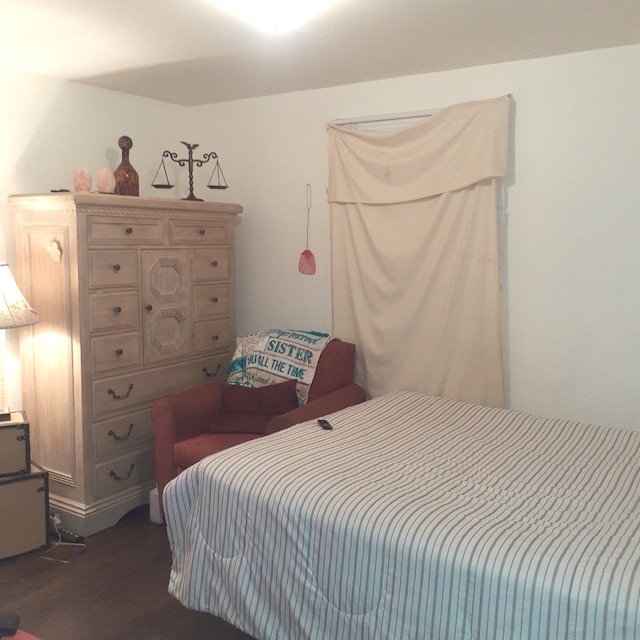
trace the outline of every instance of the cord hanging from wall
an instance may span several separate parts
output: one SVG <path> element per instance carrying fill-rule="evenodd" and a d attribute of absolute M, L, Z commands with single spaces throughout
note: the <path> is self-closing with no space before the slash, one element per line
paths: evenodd
<path fill-rule="evenodd" d="M 216 159 L 216 163 L 207 185 L 208 189 L 227 189 L 228 186 L 223 173 L 218 159 Z"/>
<path fill-rule="evenodd" d="M 174 187 L 174 185 L 170 183 L 165 165 L 164 158 L 163 158 L 160 165 L 157 170 L 153 180 L 151 186 L 158 189 L 170 189 Z M 162 180 L 162 176 L 160 176 L 160 171 L 162 170 L 164 176 L 164 180 Z"/>
<path fill-rule="evenodd" d="M 306 247 L 300 255 L 298 267 L 299 272 L 304 275 L 312 275 L 316 273 L 316 267 L 314 254 L 312 252 L 309 248 L 309 230 L 310 212 L 312 204 L 312 193 L 310 184 L 306 184 L 306 191 L 307 217 L 306 242 Z"/>

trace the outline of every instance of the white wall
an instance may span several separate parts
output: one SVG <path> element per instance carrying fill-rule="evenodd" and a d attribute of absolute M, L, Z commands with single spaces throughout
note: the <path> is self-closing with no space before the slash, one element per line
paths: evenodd
<path fill-rule="evenodd" d="M 510 406 L 524 411 L 640 430 L 640 189 L 640 45 L 558 57 L 495 65 L 212 105 L 191 110 L 194 130 L 206 132 L 214 139 L 233 187 L 224 196 L 245 206 L 238 233 L 238 321 L 240 333 L 275 325 L 330 329 L 329 217 L 325 191 L 327 183 L 326 122 L 337 118 L 428 109 L 512 93 L 513 99 L 512 173 L 509 177 L 507 247 L 505 253 L 505 356 Z M 303 276 L 297 273 L 297 259 L 305 243 L 305 183 L 313 186 L 310 243 L 318 264 L 317 276 Z"/>
<path fill-rule="evenodd" d="M 117 143 L 120 135 L 130 135 L 134 144 L 130 154 L 131 163 L 139 174 L 141 195 L 154 196 L 159 194 L 149 186 L 165 148 L 176 149 L 187 134 L 188 123 L 183 109 L 157 102 L 20 72 L 0 68 L 0 239 L 0 260 L 12 265 L 15 255 L 13 222 L 8 212 L 7 197 L 13 193 L 45 193 L 52 189 L 73 189 L 73 172 L 83 167 L 92 173 L 95 190 L 99 170 L 105 167 L 114 170 L 121 160 L 121 152 Z M 8 356 L 6 366 L 6 383 L 9 406 L 15 410 L 22 407 L 19 370 L 18 332 L 10 329 L 6 334 Z"/>
<path fill-rule="evenodd" d="M 135 140 L 130 160 L 141 176 L 142 195 L 167 197 L 148 188 L 164 148 L 181 152 L 180 140 L 200 143 L 199 151 L 218 151 L 230 190 L 207 191 L 208 170 L 196 171 L 196 194 L 208 200 L 237 201 L 246 208 L 238 224 L 238 333 L 266 327 L 284 326 L 331 330 L 329 221 L 325 190 L 327 183 L 326 122 L 336 118 L 435 108 L 512 93 L 514 108 L 512 167 L 508 190 L 508 243 L 505 255 L 505 355 L 510 406 L 524 411 L 640 430 L 640 191 L 636 185 L 640 167 L 640 45 L 558 57 L 481 67 L 185 109 L 105 91 L 0 70 L 1 95 L 0 117 L 7 127 L 0 156 L 0 208 L 3 233 L 10 230 L 5 204 L 7 194 L 70 187 L 73 170 L 83 166 L 94 172 L 119 163 L 118 136 L 128 134 Z M 296 264 L 306 241 L 305 183 L 313 186 L 310 241 L 318 267 L 316 276 L 299 275 Z M 0 241 L 0 260 L 12 257 L 12 235 Z M 183 182 L 169 197 L 186 196 L 183 173 L 174 169 L 171 174 Z M 20 387 L 13 386 L 14 408 Z"/>

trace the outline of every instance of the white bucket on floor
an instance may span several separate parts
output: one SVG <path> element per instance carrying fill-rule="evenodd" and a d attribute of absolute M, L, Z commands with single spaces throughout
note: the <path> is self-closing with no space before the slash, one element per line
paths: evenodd
<path fill-rule="evenodd" d="M 157 524 L 163 524 L 164 522 L 161 514 L 158 490 L 157 486 L 149 492 L 149 509 L 150 521 Z"/>

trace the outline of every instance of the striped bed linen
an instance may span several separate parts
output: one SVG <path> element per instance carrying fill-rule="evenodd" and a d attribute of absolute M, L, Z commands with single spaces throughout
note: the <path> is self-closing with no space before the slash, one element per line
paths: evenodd
<path fill-rule="evenodd" d="M 392 393 L 329 415 L 334 430 L 324 432 L 314 420 L 221 452 L 186 470 L 164 489 L 164 503 L 173 559 L 168 591 L 187 607 L 219 616 L 259 640 L 632 640 L 640 637 L 640 433 L 539 417 L 404 391 Z"/>

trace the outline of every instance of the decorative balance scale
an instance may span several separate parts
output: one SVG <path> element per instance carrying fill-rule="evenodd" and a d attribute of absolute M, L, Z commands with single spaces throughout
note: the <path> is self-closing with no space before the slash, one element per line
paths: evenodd
<path fill-rule="evenodd" d="M 199 144 L 192 144 L 182 141 L 181 143 L 187 147 L 188 153 L 188 158 L 178 158 L 178 154 L 167 150 L 163 151 L 161 163 L 155 175 L 151 186 L 158 189 L 170 189 L 174 187 L 169 181 L 166 169 L 164 158 L 168 158 L 182 167 L 188 166 L 189 195 L 182 200 L 199 201 L 203 200 L 195 196 L 193 189 L 193 166 L 201 167 L 212 159 L 216 160 L 213 171 L 209 180 L 207 187 L 211 189 L 227 189 L 228 185 L 225 179 L 221 169 L 217 154 L 215 152 L 205 153 L 201 160 L 193 157 L 194 150 L 199 147 Z M 164 183 L 162 180 L 161 171 L 164 175 Z"/>

